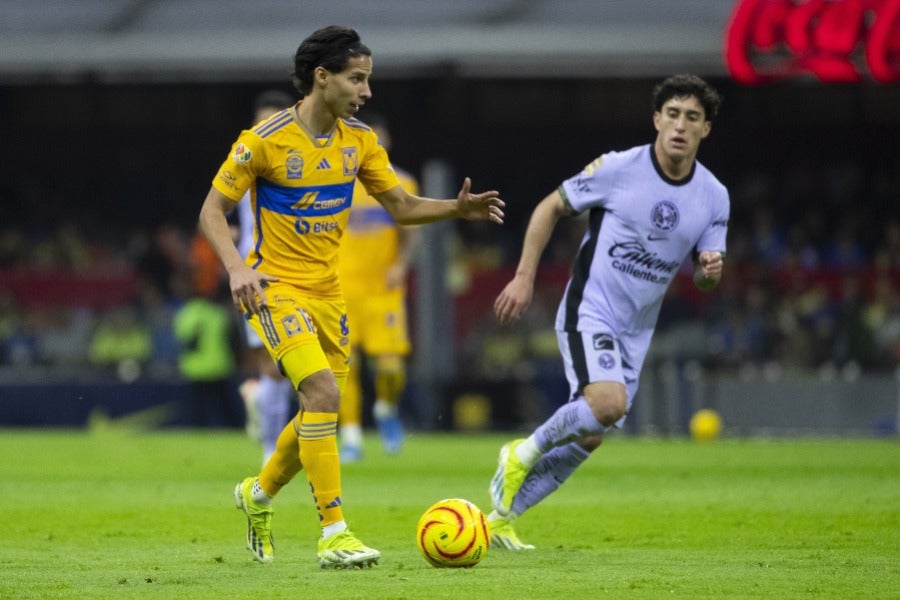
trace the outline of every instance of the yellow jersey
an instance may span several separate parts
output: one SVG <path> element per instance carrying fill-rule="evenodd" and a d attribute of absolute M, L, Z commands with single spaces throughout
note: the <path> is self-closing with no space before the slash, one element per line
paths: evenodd
<path fill-rule="evenodd" d="M 379 295 L 386 293 L 386 272 L 398 259 L 400 248 L 400 234 L 398 226 L 384 207 L 374 198 L 369 195 L 363 186 L 357 185 L 354 190 L 348 224 L 340 252 L 340 271 L 344 293 L 348 297 Z M 395 169 L 401 184 L 410 194 L 418 195 L 418 184 L 413 176 L 400 169 Z"/>
<path fill-rule="evenodd" d="M 298 104 L 273 115 L 241 133 L 213 180 L 213 187 L 237 203 L 250 188 L 254 225 L 254 243 L 246 259 L 249 266 L 272 275 L 310 295 L 326 298 L 341 297 L 338 273 L 338 252 L 348 220 L 355 182 L 357 178 L 370 194 L 384 192 L 400 183 L 375 133 L 358 119 L 339 119 L 329 136 L 317 137 L 308 131 L 296 115 Z"/>

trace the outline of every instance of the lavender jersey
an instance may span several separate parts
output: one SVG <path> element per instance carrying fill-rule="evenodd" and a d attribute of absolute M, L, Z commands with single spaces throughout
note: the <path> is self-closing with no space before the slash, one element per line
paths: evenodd
<path fill-rule="evenodd" d="M 556 328 L 561 331 L 610 331 L 616 335 L 641 339 L 640 345 L 649 344 L 665 293 L 682 264 L 693 251 L 725 251 L 730 207 L 727 190 L 708 170 L 696 161 L 689 176 L 681 180 L 671 180 L 662 172 L 651 145 L 644 145 L 620 152 L 610 152 L 599 157 L 577 175 L 563 182 L 560 189 L 564 199 L 577 214 L 589 209 L 589 227 L 583 239 L 557 315 Z"/>
<path fill-rule="evenodd" d="M 239 236 L 237 246 L 240 255 L 245 258 L 249 254 L 254 242 L 254 219 L 253 210 L 250 197 L 250 191 L 248 190 L 238 203 L 236 208 L 238 217 L 239 227 Z"/>

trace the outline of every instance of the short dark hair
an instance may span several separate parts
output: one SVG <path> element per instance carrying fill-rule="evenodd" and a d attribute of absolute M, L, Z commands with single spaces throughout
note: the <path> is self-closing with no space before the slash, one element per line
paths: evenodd
<path fill-rule="evenodd" d="M 706 120 L 711 121 L 717 115 L 722 103 L 722 97 L 713 87 L 700 77 L 692 74 L 678 74 L 669 77 L 655 87 L 652 94 L 652 107 L 654 112 L 659 112 L 667 101 L 674 97 L 686 97 L 695 96 L 704 109 Z"/>
<path fill-rule="evenodd" d="M 294 56 L 294 70 L 292 74 L 293 82 L 295 87 L 303 98 L 312 90 L 313 80 L 313 74 L 316 68 L 320 66 L 331 72 L 336 73 L 343 71 L 347 66 L 350 59 L 362 56 L 371 56 L 371 50 L 361 42 L 359 34 L 355 30 L 345 27 L 333 25 L 317 30 L 301 42 Z"/>
<path fill-rule="evenodd" d="M 253 109 L 254 113 L 266 108 L 278 109 L 279 110 L 290 107 L 294 104 L 294 100 L 292 96 L 283 90 L 277 89 L 269 89 L 258 94 L 255 98 L 253 104 Z"/>

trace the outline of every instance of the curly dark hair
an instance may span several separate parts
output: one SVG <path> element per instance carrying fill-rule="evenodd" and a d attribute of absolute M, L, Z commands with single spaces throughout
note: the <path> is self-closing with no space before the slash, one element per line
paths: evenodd
<path fill-rule="evenodd" d="M 692 74 L 678 74 L 669 77 L 655 87 L 652 94 L 652 107 L 655 112 L 659 112 L 667 101 L 674 97 L 680 98 L 694 96 L 704 108 L 706 120 L 712 121 L 717 115 L 722 103 L 722 97 L 713 87 L 700 77 Z"/>
<path fill-rule="evenodd" d="M 294 69 L 292 76 L 294 86 L 303 98 L 312 90 L 313 80 L 313 74 L 316 68 L 320 66 L 333 73 L 341 72 L 346 68 L 350 59 L 362 56 L 371 56 L 371 50 L 361 42 L 359 34 L 355 30 L 345 27 L 333 25 L 317 30 L 301 42 L 294 56 Z"/>

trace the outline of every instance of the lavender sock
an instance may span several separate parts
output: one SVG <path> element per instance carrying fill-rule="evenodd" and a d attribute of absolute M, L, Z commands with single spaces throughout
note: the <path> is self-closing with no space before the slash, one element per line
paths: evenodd
<path fill-rule="evenodd" d="M 278 437 L 289 419 L 290 397 L 292 386 L 288 380 L 276 380 L 267 376 L 262 376 L 257 387 L 257 403 L 260 419 L 260 436 L 265 456 L 269 456 L 274 452 Z M 287 387 L 283 384 L 287 383 Z"/>
<path fill-rule="evenodd" d="M 554 414 L 535 430 L 534 435 L 537 447 L 543 453 L 548 452 L 551 448 L 556 447 L 592 434 L 602 433 L 608 429 L 598 422 L 586 400 L 582 397 L 566 404 L 558 409 Z"/>
<path fill-rule="evenodd" d="M 512 514 L 521 515 L 528 509 L 537 504 L 554 491 L 591 455 L 574 441 L 565 445 L 554 448 L 542 456 L 529 473 L 515 497 L 512 507 Z"/>

